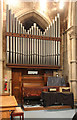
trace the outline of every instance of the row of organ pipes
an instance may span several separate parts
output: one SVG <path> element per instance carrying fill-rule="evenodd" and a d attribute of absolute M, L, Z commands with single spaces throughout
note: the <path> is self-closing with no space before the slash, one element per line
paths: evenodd
<path fill-rule="evenodd" d="M 13 37 L 7 36 L 7 63 L 16 64 L 28 64 L 45 65 L 55 65 L 59 66 L 60 64 L 60 41 L 44 40 L 39 39 L 25 38 Z M 33 25 L 29 30 L 24 29 L 24 26 L 20 22 L 11 11 L 8 6 L 7 4 L 6 15 L 6 26 L 7 30 L 5 31 L 14 33 L 29 34 L 43 36 L 56 37 L 60 37 L 60 17 L 58 13 L 57 15 L 49 27 L 47 27 L 43 33 L 36 24 L 35 22 Z"/>

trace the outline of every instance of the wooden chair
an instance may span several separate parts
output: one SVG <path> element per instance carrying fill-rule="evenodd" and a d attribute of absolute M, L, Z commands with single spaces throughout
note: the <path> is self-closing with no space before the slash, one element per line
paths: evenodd
<path fill-rule="evenodd" d="M 21 108 L 22 107 L 16 107 L 15 111 L 11 113 L 11 120 L 13 120 L 13 117 L 16 116 L 20 116 L 20 120 L 21 120 L 21 116 L 22 116 L 22 120 L 24 120 L 24 113 Z"/>

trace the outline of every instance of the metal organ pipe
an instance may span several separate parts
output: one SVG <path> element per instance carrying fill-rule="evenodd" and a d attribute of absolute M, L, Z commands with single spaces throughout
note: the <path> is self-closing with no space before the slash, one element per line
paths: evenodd
<path fill-rule="evenodd" d="M 28 64 L 27 61 L 28 61 L 28 57 L 27 52 L 28 54 L 27 50 L 28 52 L 28 45 L 27 38 L 25 38 L 25 39 L 24 43 L 25 41 L 24 46 L 24 50 L 25 54 L 24 63 L 27 64 Z M 27 34 L 26 29 L 25 30 L 25 34 Z"/>
<path fill-rule="evenodd" d="M 47 62 L 47 40 L 45 40 L 45 65 Z M 46 28 L 45 31 L 45 37 L 47 33 L 46 34 L 47 30 Z"/>
<path fill-rule="evenodd" d="M 48 62 L 48 41 L 46 39 L 46 66 Z M 46 32 L 46 36 L 48 36 L 48 28 L 47 26 Z"/>
<path fill-rule="evenodd" d="M 58 26 L 58 37 L 60 37 L 60 16 L 61 15 L 57 14 Z M 60 41 L 58 41 L 58 67 L 60 64 Z"/>
<path fill-rule="evenodd" d="M 23 63 L 23 37 L 22 40 L 22 51 L 21 56 L 22 54 L 22 65 Z M 22 27 L 22 35 L 23 33 L 23 25 Z"/>
<path fill-rule="evenodd" d="M 49 65 L 51 65 L 51 48 L 52 50 L 51 45 L 51 40 L 49 40 Z M 50 35 L 51 30 L 51 26 L 49 24 L 49 37 L 51 37 L 51 33 Z"/>
<path fill-rule="evenodd" d="M 18 38 L 18 64 L 20 64 L 20 38 Z M 18 33 L 20 33 L 20 21 L 18 21 Z"/>
<path fill-rule="evenodd" d="M 53 41 L 53 65 L 55 65 L 55 41 Z M 53 19 L 53 37 L 55 37 L 55 21 Z"/>
<path fill-rule="evenodd" d="M 15 37 L 13 37 L 13 62 L 15 65 Z M 13 33 L 15 33 L 15 24 L 16 22 L 14 14 L 13 15 Z"/>
<path fill-rule="evenodd" d="M 20 62 L 22 65 L 22 38 L 20 38 Z M 22 35 L 22 22 L 20 25 L 20 32 Z"/>
<path fill-rule="evenodd" d="M 11 10 L 9 10 L 9 32 L 12 32 L 12 17 L 13 17 L 11 13 Z M 12 48 L 12 37 L 10 37 L 10 42 L 9 40 L 10 45 L 9 43 L 10 52 L 9 53 L 10 57 L 9 60 L 10 58 L 10 63 L 12 63 L 12 53 L 13 55 L 12 51 L 13 53 Z"/>
<path fill-rule="evenodd" d="M 29 44 L 30 48 L 30 55 L 29 53 L 30 61 L 30 65 L 31 63 L 31 56 L 32 58 L 31 53 L 32 55 L 31 50 L 32 50 L 31 46 L 32 42 L 31 44 L 31 37 L 30 40 L 30 46 Z M 31 35 L 31 29 L 30 27 L 29 32 Z"/>
<path fill-rule="evenodd" d="M 40 63 L 40 38 L 39 40 L 39 65 Z M 38 33 L 39 31 L 39 37 L 41 35 L 40 30 L 39 28 Z"/>
<path fill-rule="evenodd" d="M 44 40 L 40 40 L 40 64 L 42 64 L 42 48 L 43 50 L 42 45 L 42 41 Z M 42 37 L 42 30 L 40 34 L 41 34 Z"/>
<path fill-rule="evenodd" d="M 48 40 L 48 64 L 49 66 L 50 54 L 50 40 Z M 50 25 L 48 28 L 48 35 L 46 36 L 50 36 L 49 33 L 50 29 Z"/>
<path fill-rule="evenodd" d="M 46 48 L 47 46 L 46 50 L 47 48 L 47 53 L 46 58 L 47 56 L 46 64 L 48 64 L 48 53 L 49 51 L 48 40 L 46 40 Z M 46 36 L 48 36 L 48 28 L 47 26 Z"/>
<path fill-rule="evenodd" d="M 28 59 L 27 63 L 28 62 L 29 65 L 29 37 L 28 39 L 28 52 L 27 50 L 28 54 L 27 52 Z M 27 32 L 28 36 L 29 34 L 29 29 Z"/>
<path fill-rule="evenodd" d="M 33 57 L 34 51 L 34 39 L 32 39 L 32 65 L 34 61 L 33 59 L 34 55 Z M 32 31 L 32 36 L 33 34 L 33 26 L 31 27 Z"/>
<path fill-rule="evenodd" d="M 45 53 L 46 48 L 45 43 L 46 41 L 44 39 L 43 44 L 43 49 L 44 47 L 43 54 L 43 64 L 45 64 L 45 59 L 46 55 L 45 57 L 46 51 Z M 45 32 L 44 31 L 43 36 L 45 36 Z"/>
<path fill-rule="evenodd" d="M 51 65 L 53 65 L 53 41 L 51 41 Z M 53 37 L 53 23 L 51 21 L 51 37 Z"/>
<path fill-rule="evenodd" d="M 42 64 L 44 64 L 44 40 L 42 40 Z M 42 36 L 44 36 L 44 33 L 42 33 Z"/>
<path fill-rule="evenodd" d="M 17 65 L 18 61 L 17 63 L 18 59 L 18 38 L 16 37 L 15 41 L 16 39 L 15 44 L 15 62 Z M 15 31 L 17 34 L 18 30 L 18 23 L 17 25 L 18 19 L 16 17 L 15 22 Z"/>
<path fill-rule="evenodd" d="M 48 53 L 49 51 L 48 40 L 46 40 L 46 50 L 47 48 L 46 54 L 47 52 L 46 58 L 47 56 L 46 64 L 48 64 Z M 48 28 L 47 26 L 46 35 L 47 37 L 48 35 Z"/>
<path fill-rule="evenodd" d="M 33 52 L 34 56 L 34 64 L 36 64 L 36 39 L 34 39 L 34 54 Z M 34 27 L 33 31 L 34 29 L 34 35 L 36 35 L 36 24 L 35 22 L 33 26 Z"/>
<path fill-rule="evenodd" d="M 37 61 L 37 65 L 39 62 L 38 63 L 39 59 L 39 40 L 37 38 L 37 47 L 36 52 L 37 50 L 36 55 L 37 53 L 37 60 L 36 58 Z M 36 32 L 37 35 L 39 35 L 38 31 L 38 27 L 35 29 L 37 29 Z"/>
<path fill-rule="evenodd" d="M 54 46 L 53 41 L 51 41 L 52 46 L 51 44 L 51 51 L 52 49 L 51 54 L 51 65 L 55 64 L 54 63 L 53 60 L 54 62 L 53 51 L 53 44 Z M 51 24 L 51 37 L 53 37 L 53 21 Z"/>
<path fill-rule="evenodd" d="M 57 41 L 55 41 L 55 65 L 57 65 Z M 55 37 L 58 37 L 57 30 L 57 17 L 55 17 Z"/>
<path fill-rule="evenodd" d="M 25 45 L 24 47 L 25 43 L 25 38 L 23 38 L 23 65 L 25 62 L 24 63 L 25 54 Z M 23 34 L 25 34 L 25 30 L 23 25 Z"/>
<path fill-rule="evenodd" d="M 6 31 L 9 32 L 10 32 L 9 29 L 9 8 L 7 4 L 6 9 Z M 9 60 L 10 55 L 9 54 L 10 48 L 9 50 L 10 46 L 9 44 L 10 44 L 9 38 L 11 37 L 7 36 L 7 41 L 6 45 L 7 43 L 6 49 L 7 47 L 7 63 L 11 62 Z"/>

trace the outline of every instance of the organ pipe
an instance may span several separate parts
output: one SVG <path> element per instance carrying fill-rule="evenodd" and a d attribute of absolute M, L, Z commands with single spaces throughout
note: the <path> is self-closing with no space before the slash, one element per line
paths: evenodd
<path fill-rule="evenodd" d="M 60 16 L 61 15 L 57 14 L 58 22 L 58 37 L 60 37 Z M 60 64 L 60 42 L 58 40 L 58 67 Z"/>
<path fill-rule="evenodd" d="M 57 45 L 57 41 L 55 41 L 55 63 L 57 66 L 57 52 L 58 46 Z M 55 28 L 56 32 L 55 30 L 56 34 L 55 32 L 55 37 L 58 37 L 57 28 L 57 17 L 55 17 Z"/>
<path fill-rule="evenodd" d="M 10 56 L 9 54 L 10 58 L 10 63 L 12 63 L 12 51 L 13 53 L 12 48 L 12 37 L 10 37 L 9 46 L 10 51 L 9 49 Z M 9 32 L 12 32 L 12 18 L 13 16 L 11 14 L 11 10 L 9 10 Z"/>
<path fill-rule="evenodd" d="M 55 41 L 53 41 L 53 65 L 55 65 Z M 53 19 L 53 37 L 55 37 L 55 21 Z"/>
<path fill-rule="evenodd" d="M 43 47 L 42 49 L 42 40 L 40 40 L 40 64 L 42 64 L 42 55 L 43 57 L 42 51 Z M 42 37 L 42 30 L 40 34 Z"/>
<path fill-rule="evenodd" d="M 18 57 L 18 38 L 16 37 L 15 41 L 16 39 L 15 43 L 14 47 L 15 45 L 15 54 L 17 54 L 13 56 L 15 56 L 15 60 L 14 60 L 17 65 Z M 15 24 L 15 28 L 16 26 L 15 30 L 16 34 L 18 31 L 18 26 L 17 22 L 18 24 L 18 19 L 16 18 L 17 19 L 14 18 L 16 23 Z"/>
<path fill-rule="evenodd" d="M 43 63 L 45 66 L 45 57 L 46 51 L 45 53 L 46 49 L 46 44 L 45 46 L 46 42 L 44 39 L 43 44 L 43 49 L 44 47 L 43 54 Z M 45 32 L 44 31 L 43 36 L 45 36 Z"/>
<path fill-rule="evenodd" d="M 24 60 L 24 64 L 29 64 L 27 63 L 28 59 L 27 53 L 28 49 L 27 42 L 27 38 L 25 38 L 24 45 L 24 49 L 25 55 Z M 25 29 L 25 35 L 27 33 Z"/>
<path fill-rule="evenodd" d="M 31 50 L 32 52 L 31 44 L 32 42 L 30 38 L 30 56 L 29 54 L 30 58 L 30 65 L 31 63 L 31 59 L 32 55 Z M 31 28 L 29 30 L 31 35 Z"/>
<path fill-rule="evenodd" d="M 37 54 L 36 52 L 37 56 L 37 60 L 36 58 L 37 61 L 37 65 L 39 62 L 38 63 L 39 59 L 39 40 L 37 38 L 37 50 L 36 48 Z M 38 26 L 37 28 L 36 32 L 37 30 L 37 35 L 39 35 L 38 30 Z"/>
<path fill-rule="evenodd" d="M 18 64 L 20 64 L 20 38 L 18 38 Z M 18 21 L 18 33 L 20 33 L 20 21 Z"/>
<path fill-rule="evenodd" d="M 33 63 L 33 56 L 34 52 L 33 54 L 34 44 L 34 40 L 32 38 L 32 65 Z M 32 29 L 32 36 L 33 34 L 33 26 L 31 27 Z"/>
<path fill-rule="evenodd" d="M 23 38 L 23 65 L 24 63 L 25 52 L 25 47 L 24 49 L 25 45 L 24 47 L 25 43 L 25 38 Z M 23 34 L 25 34 L 25 30 L 23 25 Z"/>
<path fill-rule="evenodd" d="M 34 39 L 34 54 L 33 52 L 34 56 L 34 64 L 36 64 L 36 39 Z M 33 28 L 34 34 L 35 36 L 36 34 L 36 24 L 35 22 L 33 26 L 34 30 Z"/>
<path fill-rule="evenodd" d="M 15 37 L 13 37 L 13 62 L 15 65 Z M 15 17 L 13 13 L 13 33 L 15 33 Z"/>
<path fill-rule="evenodd" d="M 27 50 L 28 54 L 27 52 L 28 59 L 27 63 L 28 62 L 29 65 L 29 37 L 27 43 L 28 41 L 28 52 Z M 29 29 L 27 32 L 28 36 L 29 34 Z"/>
<path fill-rule="evenodd" d="M 9 29 L 9 8 L 7 4 L 6 9 L 6 31 L 9 32 L 10 32 Z M 7 63 L 11 62 L 9 60 L 9 50 L 10 52 L 9 45 L 10 47 L 9 42 L 10 42 L 9 39 L 11 37 L 7 36 L 6 46 L 7 50 Z"/>

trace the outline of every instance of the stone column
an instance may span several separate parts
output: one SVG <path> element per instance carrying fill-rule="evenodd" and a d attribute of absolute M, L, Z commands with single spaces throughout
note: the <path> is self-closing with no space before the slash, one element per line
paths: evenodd
<path fill-rule="evenodd" d="M 0 0 L 0 94 L 2 94 L 2 82 L 3 76 L 2 63 L 2 36 L 3 22 L 3 0 Z M 0 111 L 0 120 L 2 117 L 2 113 Z M 0 99 L 0 103 L 2 103 L 2 99 Z"/>
<path fill-rule="evenodd" d="M 77 66 L 76 61 L 76 38 L 74 32 L 71 38 L 72 41 L 71 42 L 72 46 L 71 44 L 72 48 L 72 54 L 71 61 L 70 62 L 72 67 L 71 74 L 71 81 L 70 79 L 71 83 L 71 87 L 73 87 L 71 89 L 74 94 L 74 99 L 77 99 L 77 71 L 76 64 Z"/>
<path fill-rule="evenodd" d="M 68 43 L 69 43 L 67 47 L 68 47 L 69 51 L 68 56 L 69 72 L 68 77 L 69 75 L 69 80 L 71 87 L 71 91 L 72 91 L 74 95 L 74 99 L 77 99 L 77 74 L 76 76 L 77 72 L 77 68 L 76 53 L 77 51 L 76 46 L 77 48 L 76 43 L 77 45 L 76 40 L 77 42 L 76 38 L 77 34 L 76 36 L 77 32 L 76 33 L 77 29 L 76 31 L 77 27 L 77 17 L 76 13 L 77 9 L 77 2 L 75 1 L 76 2 L 72 2 L 72 0 L 70 0 L 69 5 L 68 12 L 69 10 L 68 15 Z"/>
<path fill-rule="evenodd" d="M 3 25 L 3 0 L 0 0 L 0 95 L 2 92 L 2 85 L 3 73 L 2 60 L 3 62 L 2 57 L 2 48 L 3 50 L 2 43 L 2 37 Z"/>

